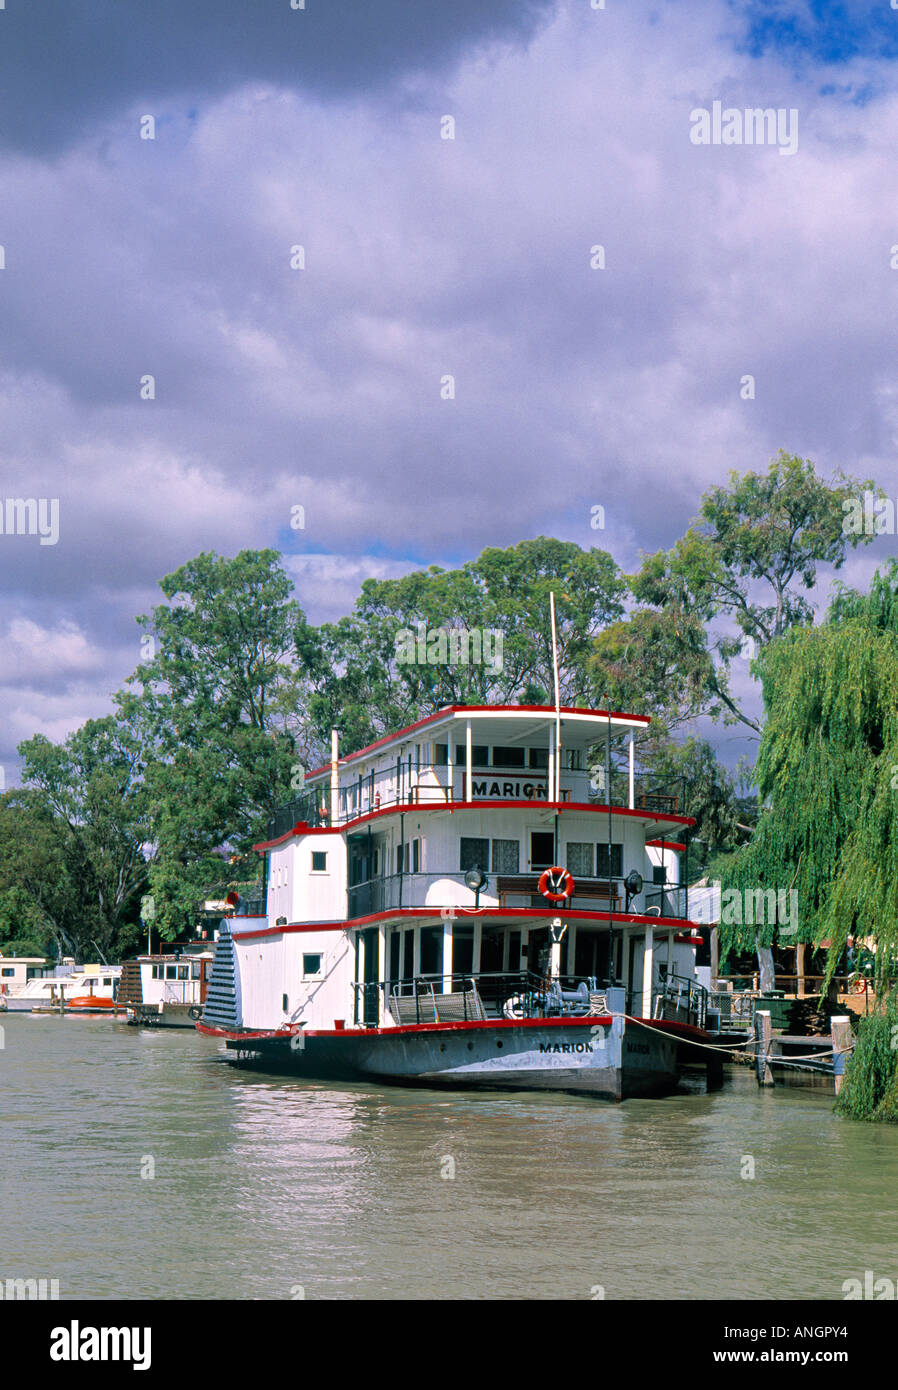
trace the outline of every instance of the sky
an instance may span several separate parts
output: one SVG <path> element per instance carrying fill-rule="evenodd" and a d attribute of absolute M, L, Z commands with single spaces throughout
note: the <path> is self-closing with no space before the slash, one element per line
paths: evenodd
<path fill-rule="evenodd" d="M 705 490 L 735 470 L 763 469 L 780 448 L 876 482 L 897 497 L 898 271 L 890 263 L 898 238 L 898 14 L 889 1 L 715 0 L 432 0 L 243 0 L 7 0 L 0 16 L 0 495 L 58 502 L 58 539 L 0 535 L 0 778 L 16 781 L 16 744 L 38 732 L 56 740 L 100 714 L 141 658 L 137 616 L 159 600 L 158 579 L 200 552 L 275 546 L 284 552 L 301 604 L 316 622 L 349 611 L 364 577 L 394 577 L 426 564 L 457 565 L 485 548 L 543 534 L 607 549 L 625 569 L 684 533 Z M 796 144 L 696 143 L 693 111 L 774 107 L 792 124 Z M 840 577 L 862 584 L 898 547 L 887 535 L 850 558 Z M 720 736 L 730 757 L 753 747 L 731 730 Z M 605 509 L 605 529 L 591 529 L 594 506 Z M 747 662 L 734 684 L 748 692 Z"/>

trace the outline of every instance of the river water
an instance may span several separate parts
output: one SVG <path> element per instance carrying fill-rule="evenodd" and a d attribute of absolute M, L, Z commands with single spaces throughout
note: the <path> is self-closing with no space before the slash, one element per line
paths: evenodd
<path fill-rule="evenodd" d="M 189 1031 L 135 1029 L 106 1020 L 3 1014 L 0 1059 L 0 1278 L 58 1279 L 60 1297 L 186 1299 L 505 1298 L 842 1299 L 842 1281 L 872 1272 L 898 1280 L 898 1129 L 835 1119 L 828 1090 L 785 1087 L 760 1092 L 749 1070 L 732 1069 L 722 1091 L 611 1105 L 578 1097 L 523 1093 L 447 1093 L 375 1086 L 302 1082 L 236 1069 L 218 1043 Z"/>

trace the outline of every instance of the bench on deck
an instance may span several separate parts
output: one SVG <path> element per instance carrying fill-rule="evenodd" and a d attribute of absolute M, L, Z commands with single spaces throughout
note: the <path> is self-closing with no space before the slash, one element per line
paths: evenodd
<path fill-rule="evenodd" d="M 473 1021 L 485 1021 L 487 1016 L 476 986 L 468 990 L 440 993 L 424 990 L 415 995 L 392 995 L 390 999 L 390 1011 L 397 1024 L 434 1023 Z"/>
<path fill-rule="evenodd" d="M 496 887 L 500 906 L 506 906 L 506 898 L 510 895 L 527 895 L 540 898 L 540 904 L 545 903 L 547 907 L 557 906 L 539 892 L 539 875 L 497 876 Z M 618 911 L 621 899 L 620 891 L 616 882 L 596 879 L 578 879 L 574 874 L 574 898 L 600 898 L 608 900 L 610 910 Z M 564 904 L 556 904 L 560 907 Z"/>

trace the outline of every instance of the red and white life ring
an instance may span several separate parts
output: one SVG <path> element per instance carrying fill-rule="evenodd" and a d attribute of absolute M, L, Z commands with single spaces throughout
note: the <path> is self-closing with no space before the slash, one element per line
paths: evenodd
<path fill-rule="evenodd" d="M 539 892 L 549 900 L 553 902 L 561 902 L 572 896 L 574 891 L 574 881 L 568 869 L 563 867 L 554 866 L 542 872 L 538 884 Z"/>

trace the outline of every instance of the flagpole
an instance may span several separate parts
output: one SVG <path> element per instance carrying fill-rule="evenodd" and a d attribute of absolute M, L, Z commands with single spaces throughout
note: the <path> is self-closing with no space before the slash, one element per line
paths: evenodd
<path fill-rule="evenodd" d="M 606 760 L 606 792 L 608 811 L 608 875 L 609 897 L 609 987 L 614 987 L 614 934 L 612 858 L 612 838 L 613 834 L 611 800 L 612 800 L 610 751 L 611 747 L 611 718 L 607 693 L 605 697 L 607 720 Z"/>
<path fill-rule="evenodd" d="M 556 723 L 555 776 L 555 785 L 552 800 L 560 802 L 561 736 L 560 695 L 558 661 L 555 597 L 554 591 L 550 591 L 550 607 L 554 684 Z"/>

